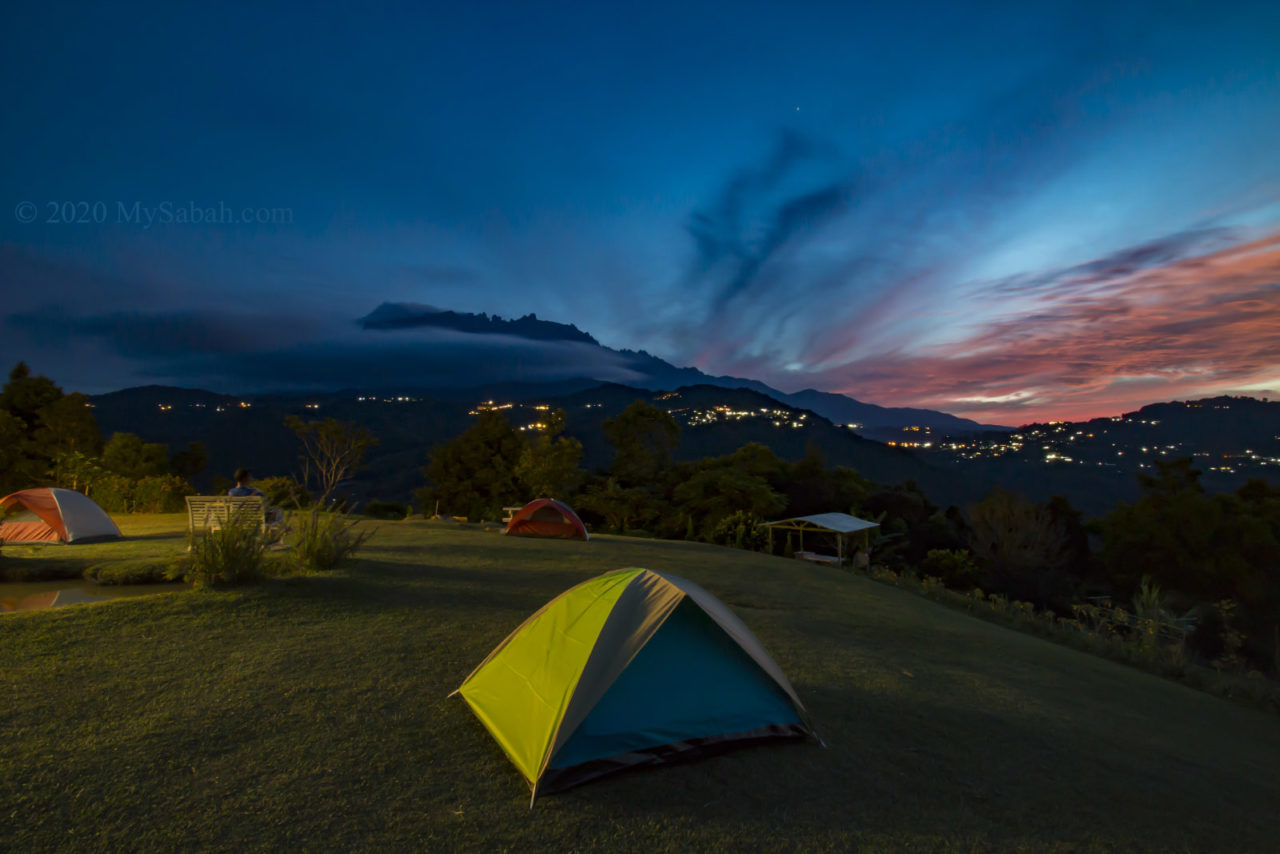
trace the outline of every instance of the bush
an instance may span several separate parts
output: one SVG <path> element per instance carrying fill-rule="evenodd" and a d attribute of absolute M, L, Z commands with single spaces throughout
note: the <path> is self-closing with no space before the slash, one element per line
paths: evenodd
<path fill-rule="evenodd" d="M 81 569 L 77 568 L 77 561 L 43 558 L 9 558 L 0 564 L 0 581 L 25 582 L 48 581 L 80 577 Z"/>
<path fill-rule="evenodd" d="M 746 511 L 739 510 L 725 517 L 715 526 L 712 538 L 714 543 L 748 550 L 759 551 L 766 547 L 768 531 L 763 526 L 763 518 Z"/>
<path fill-rule="evenodd" d="M 183 572 L 183 568 L 175 564 L 151 561 L 124 561 L 90 566 L 83 573 L 83 578 L 105 586 L 143 584 L 169 582 L 179 580 Z"/>
<path fill-rule="evenodd" d="M 373 531 L 354 532 L 357 522 L 340 513 L 313 508 L 295 525 L 292 555 L 299 569 L 313 571 L 322 571 L 334 568 L 353 555 L 371 535 Z"/>
<path fill-rule="evenodd" d="M 257 519 L 232 519 L 220 529 L 212 531 L 193 541 L 184 572 L 186 578 L 196 589 L 223 584 L 249 583 L 263 576 L 264 556 L 268 541 Z"/>
<path fill-rule="evenodd" d="M 963 550 L 932 549 L 927 554 L 920 568 L 927 575 L 939 577 L 949 588 L 965 590 L 975 586 L 980 580 L 981 572 L 969 553 Z"/>
<path fill-rule="evenodd" d="M 88 495 L 108 513 L 162 513 L 181 512 L 185 507 L 184 497 L 195 492 L 185 480 L 172 475 L 151 476 L 137 479 L 111 474 L 95 479 Z"/>
<path fill-rule="evenodd" d="M 372 499 L 365 506 L 363 514 L 371 518 L 386 520 L 402 520 L 408 516 L 410 508 L 400 503 L 383 501 Z"/>
<path fill-rule="evenodd" d="M 259 479 L 255 480 L 253 485 L 265 494 L 268 504 L 288 509 L 302 509 L 310 506 L 313 498 L 310 492 L 301 484 L 291 477 L 279 476 Z"/>

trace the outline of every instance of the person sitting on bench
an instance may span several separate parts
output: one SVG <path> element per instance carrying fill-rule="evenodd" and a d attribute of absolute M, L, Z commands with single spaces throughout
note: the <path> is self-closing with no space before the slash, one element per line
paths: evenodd
<path fill-rule="evenodd" d="M 227 495 L 233 497 L 250 497 L 254 496 L 266 498 L 265 494 L 253 487 L 249 486 L 251 479 L 251 471 L 246 468 L 238 468 L 234 474 L 235 486 L 231 488 L 227 491 Z"/>
<path fill-rule="evenodd" d="M 228 490 L 227 495 L 233 497 L 262 497 L 265 505 L 266 494 L 249 485 L 251 478 L 251 471 L 246 468 L 238 468 L 234 474 L 236 485 Z M 283 522 L 284 516 L 283 512 L 279 507 L 265 506 L 265 522 L 270 526 L 275 526 Z"/>

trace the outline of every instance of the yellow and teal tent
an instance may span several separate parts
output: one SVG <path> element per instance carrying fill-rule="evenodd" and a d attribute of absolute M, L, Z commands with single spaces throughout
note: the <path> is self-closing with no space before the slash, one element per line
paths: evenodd
<path fill-rule="evenodd" d="M 566 591 L 536 612 L 491 652 L 457 690 L 529 783 L 534 797 L 628 767 L 662 762 L 731 743 L 813 734 L 807 713 L 787 678 L 744 623 L 713 595 L 684 578 L 643 569 L 624 569 L 598 576 Z"/>

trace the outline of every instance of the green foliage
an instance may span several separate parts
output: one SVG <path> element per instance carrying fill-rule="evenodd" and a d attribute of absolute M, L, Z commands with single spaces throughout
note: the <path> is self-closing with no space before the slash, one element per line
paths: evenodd
<path fill-rule="evenodd" d="M 60 453 L 54 458 L 52 472 L 53 482 L 57 486 L 87 493 L 106 473 L 101 464 L 101 459 L 78 452 Z"/>
<path fill-rule="evenodd" d="M 1034 504 L 1005 490 L 996 488 L 982 501 L 972 507 L 969 514 L 969 545 L 985 574 L 986 585 L 1021 599 L 1029 599 L 1044 604 L 1051 602 L 1064 604 L 1069 599 L 1070 585 L 1060 570 L 1067 561 L 1067 540 L 1064 532 L 1047 507 Z"/>
<path fill-rule="evenodd" d="M 302 446 L 301 461 L 304 473 L 303 483 L 315 481 L 319 494 L 318 499 L 321 504 L 326 504 L 340 483 L 358 470 L 368 450 L 379 442 L 368 430 L 353 423 L 328 418 L 321 421 L 305 422 L 297 416 L 287 416 L 284 424 L 296 434 Z"/>
<path fill-rule="evenodd" d="M 720 519 L 712 533 L 711 540 L 717 544 L 755 551 L 761 551 L 767 543 L 768 533 L 763 524 L 765 520 L 759 516 L 748 511 L 739 510 Z"/>
<path fill-rule="evenodd" d="M 602 429 L 606 438 L 616 449 L 610 473 L 625 486 L 653 484 L 671 463 L 671 455 L 679 440 L 680 428 L 670 413 L 643 400 L 636 400 L 616 417 L 603 422 Z"/>
<path fill-rule="evenodd" d="M 83 578 L 105 586 L 146 584 L 178 581 L 185 572 L 180 561 L 136 560 L 134 561 L 116 561 L 88 566 L 83 573 Z"/>
<path fill-rule="evenodd" d="M 305 487 L 293 478 L 284 476 L 276 476 L 256 479 L 252 485 L 264 494 L 269 505 L 287 509 L 301 509 L 309 507 L 312 502 L 312 495 Z M 226 492 L 225 488 L 219 492 Z"/>
<path fill-rule="evenodd" d="M 929 551 L 921 565 L 921 570 L 928 576 L 936 576 L 947 586 L 954 589 L 969 590 L 981 581 L 981 571 L 968 551 L 956 549 L 934 549 Z"/>
<path fill-rule="evenodd" d="M 406 518 L 410 512 L 410 507 L 401 503 L 372 499 L 365 503 L 363 510 L 364 515 L 371 518 L 390 520 L 400 520 Z"/>
<path fill-rule="evenodd" d="M 78 453 L 94 456 L 102 454 L 103 444 L 87 395 L 79 393 L 72 393 L 61 397 L 40 408 L 37 413 L 37 424 L 33 438 L 41 454 L 51 458 L 59 454 Z"/>
<path fill-rule="evenodd" d="M 190 552 L 183 568 L 185 579 L 198 589 L 226 584 L 241 584 L 255 582 L 264 575 L 264 556 L 269 541 L 258 520 L 247 515 L 237 518 L 232 518 L 220 528 L 193 539 Z"/>
<path fill-rule="evenodd" d="M 1133 504 L 1121 504 L 1101 521 L 1104 546 L 1101 558 L 1109 576 L 1120 590 L 1134 590 L 1144 576 L 1174 597 L 1180 596 L 1205 605 L 1228 599 L 1235 603 L 1230 610 L 1230 625 L 1215 625 L 1225 619 L 1221 613 L 1206 612 L 1207 621 L 1195 634 L 1195 643 L 1205 654 L 1234 663 L 1234 657 L 1268 663 L 1274 658 L 1273 640 L 1280 617 L 1280 493 L 1260 482 L 1249 482 L 1235 494 L 1205 495 L 1188 458 L 1167 463 L 1157 463 L 1156 474 L 1140 478 L 1144 495 Z M 1223 638 L 1230 638 L 1237 649 L 1226 651 Z"/>
<path fill-rule="evenodd" d="M 530 497 L 569 497 L 581 484 L 585 474 L 579 466 L 584 452 L 582 444 L 578 439 L 560 435 L 564 429 L 566 416 L 563 409 L 558 409 L 548 417 L 545 430 L 524 448 L 514 471 L 516 478 Z"/>
<path fill-rule="evenodd" d="M 80 577 L 85 569 L 82 563 L 71 561 L 6 556 L 0 564 L 0 582 L 30 582 L 49 581 Z"/>
<path fill-rule="evenodd" d="M 181 512 L 185 507 L 185 496 L 194 494 L 194 490 L 187 481 L 173 475 L 150 476 L 136 479 L 114 474 L 107 474 L 96 478 L 90 491 L 90 497 L 108 513 L 162 513 Z"/>
<path fill-rule="evenodd" d="M 22 420 L 7 412 L 0 410 L 0 494 L 6 494 L 39 483 L 44 467 L 41 461 L 31 454 L 31 445 L 25 433 L 25 426 Z"/>
<path fill-rule="evenodd" d="M 623 488 L 616 478 L 610 478 L 602 484 L 596 484 L 588 488 L 578 499 L 579 506 L 602 517 L 610 529 L 619 533 L 634 532 L 658 518 L 664 508 L 648 489 L 640 487 Z"/>
<path fill-rule="evenodd" d="M 20 362 L 10 371 L 9 380 L 0 392 L 0 494 L 47 482 L 55 458 L 63 454 L 78 453 L 94 456 L 101 450 L 101 439 L 91 410 L 83 394 L 64 395 L 59 387 L 44 376 L 33 377 L 25 364 Z"/>
<path fill-rule="evenodd" d="M 59 400 L 63 395 L 61 389 L 49 378 L 42 376 L 32 376 L 30 369 L 24 362 L 18 362 L 10 372 L 8 381 L 0 393 L 0 409 L 16 417 L 23 422 L 28 435 L 33 435 L 39 426 L 39 414 L 41 410 Z"/>
<path fill-rule="evenodd" d="M 304 571 L 325 571 L 335 568 L 354 555 L 374 532 L 370 530 L 359 532 L 354 530 L 358 523 L 343 514 L 324 510 L 317 507 L 292 519 L 293 531 L 292 556 L 298 568 Z"/>
<path fill-rule="evenodd" d="M 146 443 L 135 434 L 116 432 L 106 444 L 102 453 L 102 466 L 107 472 L 121 476 L 136 479 L 170 474 L 167 445 L 157 443 Z"/>
<path fill-rule="evenodd" d="M 785 505 L 785 499 L 771 488 L 765 479 L 731 466 L 705 463 L 703 467 L 675 488 L 673 498 L 684 513 L 695 521 L 701 537 L 718 542 L 718 528 L 722 520 L 740 512 L 754 518 L 770 516 L 780 511 Z"/>
<path fill-rule="evenodd" d="M 423 472 L 429 485 L 415 494 L 427 513 L 433 512 L 435 502 L 439 501 L 442 512 L 451 515 L 465 515 L 472 520 L 501 518 L 501 507 L 523 504 L 523 491 L 517 481 L 515 472 L 525 448 L 524 439 L 499 411 L 486 410 L 480 412 L 473 424 L 458 437 L 435 448 Z"/>
<path fill-rule="evenodd" d="M 209 456 L 207 449 L 202 442 L 195 441 L 189 442 L 186 448 L 174 454 L 169 460 L 170 468 L 173 474 L 186 480 L 190 480 L 203 472 L 207 469 Z"/>

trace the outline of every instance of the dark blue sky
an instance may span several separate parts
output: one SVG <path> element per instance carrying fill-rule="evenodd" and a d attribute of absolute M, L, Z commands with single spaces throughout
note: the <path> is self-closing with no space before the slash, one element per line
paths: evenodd
<path fill-rule="evenodd" d="M 387 378 L 461 371 L 523 345 L 443 333 L 362 331 L 351 322 L 386 300 L 573 322 L 610 347 L 644 348 L 675 363 L 764 380 L 789 391 L 813 385 L 883 404 L 922 405 L 1003 422 L 1104 413 L 1153 400 L 1280 388 L 1280 9 L 1276 3 L 787 4 L 686 3 L 641 6 L 477 3 L 391 8 L 76 8 L 34 3 L 6 14 L 0 49 L 7 134 L 0 135 L 0 274 L 5 298 L 0 359 L 24 359 L 69 387 L 95 391 L 160 380 L 232 390 L 325 380 L 327 365 L 398 365 Z M 535 349 L 518 357 L 548 378 L 570 370 L 588 355 Z M 601 354 L 600 375 L 626 379 Z"/>

